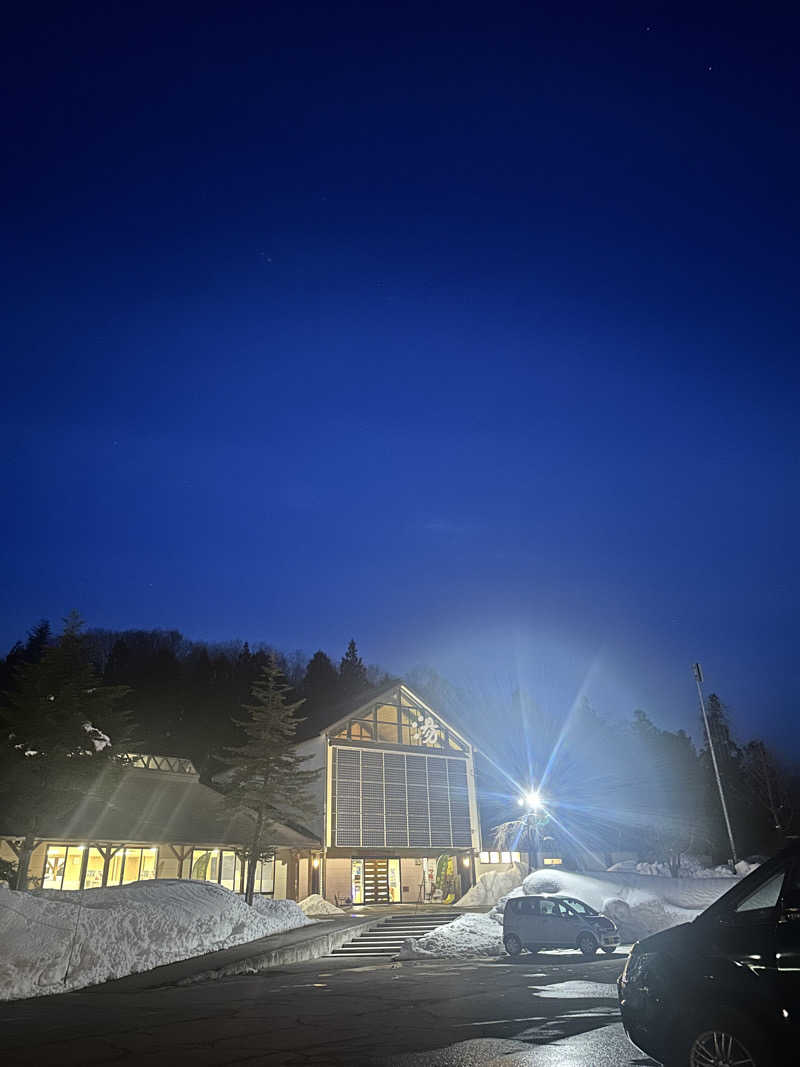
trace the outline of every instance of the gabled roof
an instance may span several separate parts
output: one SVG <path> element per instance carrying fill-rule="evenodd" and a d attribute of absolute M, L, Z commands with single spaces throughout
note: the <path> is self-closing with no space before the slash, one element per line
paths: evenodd
<path fill-rule="evenodd" d="M 389 703 L 400 703 L 399 692 L 403 694 L 416 705 L 427 711 L 446 726 L 466 744 L 472 747 L 473 743 L 465 733 L 448 718 L 444 718 L 441 713 L 432 708 L 415 692 L 400 679 L 395 679 L 363 691 L 334 705 L 325 717 L 327 724 L 323 729 L 301 736 L 298 729 L 298 740 L 306 740 L 313 736 L 329 735 L 339 729 L 351 719 L 358 717 L 359 713 L 369 710 L 371 706 L 382 701 Z"/>

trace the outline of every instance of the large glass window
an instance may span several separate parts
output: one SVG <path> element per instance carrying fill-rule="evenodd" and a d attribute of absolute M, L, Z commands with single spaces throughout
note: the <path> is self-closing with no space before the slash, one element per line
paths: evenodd
<path fill-rule="evenodd" d="M 102 886 L 102 878 L 104 866 L 104 859 L 102 854 L 98 848 L 90 848 L 88 857 L 84 882 L 84 888 L 96 888 Z"/>
<path fill-rule="evenodd" d="M 101 886 L 105 864 L 104 856 L 99 848 L 80 845 L 49 845 L 46 854 L 43 888 L 52 888 L 66 890 L 77 890 L 81 888 L 96 888 Z M 109 864 L 107 886 L 126 884 L 141 879 L 155 879 L 157 870 L 158 848 L 120 848 L 112 857 Z M 82 887 L 81 878 L 85 862 L 85 871 Z"/>
<path fill-rule="evenodd" d="M 193 849 L 190 877 L 195 880 L 202 880 L 216 882 L 235 892 L 240 892 L 242 864 L 234 850 L 206 849 Z M 259 868 L 256 875 L 256 892 L 260 892 L 261 873 Z M 271 878 L 267 879 L 270 884 L 270 892 L 272 887 Z"/>
<path fill-rule="evenodd" d="M 123 884 L 129 884 L 136 881 L 154 879 L 156 875 L 158 856 L 158 848 L 125 847 L 114 854 L 110 862 L 107 882 L 108 886 Z"/>
<path fill-rule="evenodd" d="M 256 893 L 272 895 L 274 892 L 274 868 L 275 860 L 273 858 L 257 862 L 254 887 Z"/>
<path fill-rule="evenodd" d="M 392 745 L 399 744 L 415 747 L 430 748 L 447 748 L 453 751 L 463 752 L 467 750 L 466 745 L 447 728 L 428 710 L 413 706 L 406 701 L 402 705 L 390 704 L 377 704 L 346 724 L 336 733 L 335 737 L 357 741 L 373 741 Z"/>
<path fill-rule="evenodd" d="M 192 853 L 191 873 L 190 878 L 197 880 L 219 882 L 219 850 L 199 849 L 194 849 Z"/>
<path fill-rule="evenodd" d="M 76 890 L 81 888 L 80 882 L 85 846 L 81 845 L 66 846 L 62 845 L 51 845 L 47 847 L 44 876 L 42 884 L 43 888 L 50 889 Z"/>
<path fill-rule="evenodd" d="M 43 885 L 44 889 L 62 889 L 67 847 L 50 845 L 47 849 Z"/>
<path fill-rule="evenodd" d="M 240 890 L 241 874 L 241 861 L 234 851 L 223 851 L 221 856 L 220 877 L 220 884 L 233 891 L 237 892 Z"/>

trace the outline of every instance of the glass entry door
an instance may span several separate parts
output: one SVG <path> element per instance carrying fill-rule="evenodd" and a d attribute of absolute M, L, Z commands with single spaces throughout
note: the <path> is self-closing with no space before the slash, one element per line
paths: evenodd
<path fill-rule="evenodd" d="M 389 859 L 364 859 L 364 904 L 390 903 L 388 870 L 389 864 Z"/>

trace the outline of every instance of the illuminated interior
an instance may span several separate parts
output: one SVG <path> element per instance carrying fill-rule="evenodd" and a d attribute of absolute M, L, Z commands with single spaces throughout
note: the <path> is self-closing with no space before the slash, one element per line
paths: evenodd
<path fill-rule="evenodd" d="M 50 889 L 75 890 L 82 888 L 95 888 L 103 885 L 104 856 L 98 848 L 81 845 L 48 845 L 42 887 Z M 147 880 L 156 878 L 158 858 L 158 848 L 129 847 L 120 849 L 109 859 L 107 885 L 127 884 L 139 880 Z M 82 887 L 80 879 L 86 863 Z"/>
<path fill-rule="evenodd" d="M 507 864 L 513 862 L 521 862 L 521 853 L 518 851 L 511 851 L 495 852 L 483 851 L 479 853 L 479 859 L 482 864 L 495 864 L 500 863 Z"/>
<path fill-rule="evenodd" d="M 400 705 L 385 703 L 376 704 L 366 712 L 351 720 L 335 734 L 336 738 L 424 748 L 447 749 L 460 752 L 467 752 L 467 746 L 431 713 L 425 709 L 414 706 L 404 699 L 404 703 Z"/>

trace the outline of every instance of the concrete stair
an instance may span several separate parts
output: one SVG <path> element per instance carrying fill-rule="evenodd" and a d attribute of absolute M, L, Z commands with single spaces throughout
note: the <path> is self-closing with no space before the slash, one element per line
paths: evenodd
<path fill-rule="evenodd" d="M 335 956 L 361 956 L 391 958 L 397 955 L 404 942 L 410 938 L 418 938 L 431 931 L 454 920 L 460 912 L 452 910 L 434 913 L 429 912 L 405 915 L 391 915 L 374 927 L 333 950 L 331 954 Z"/>

